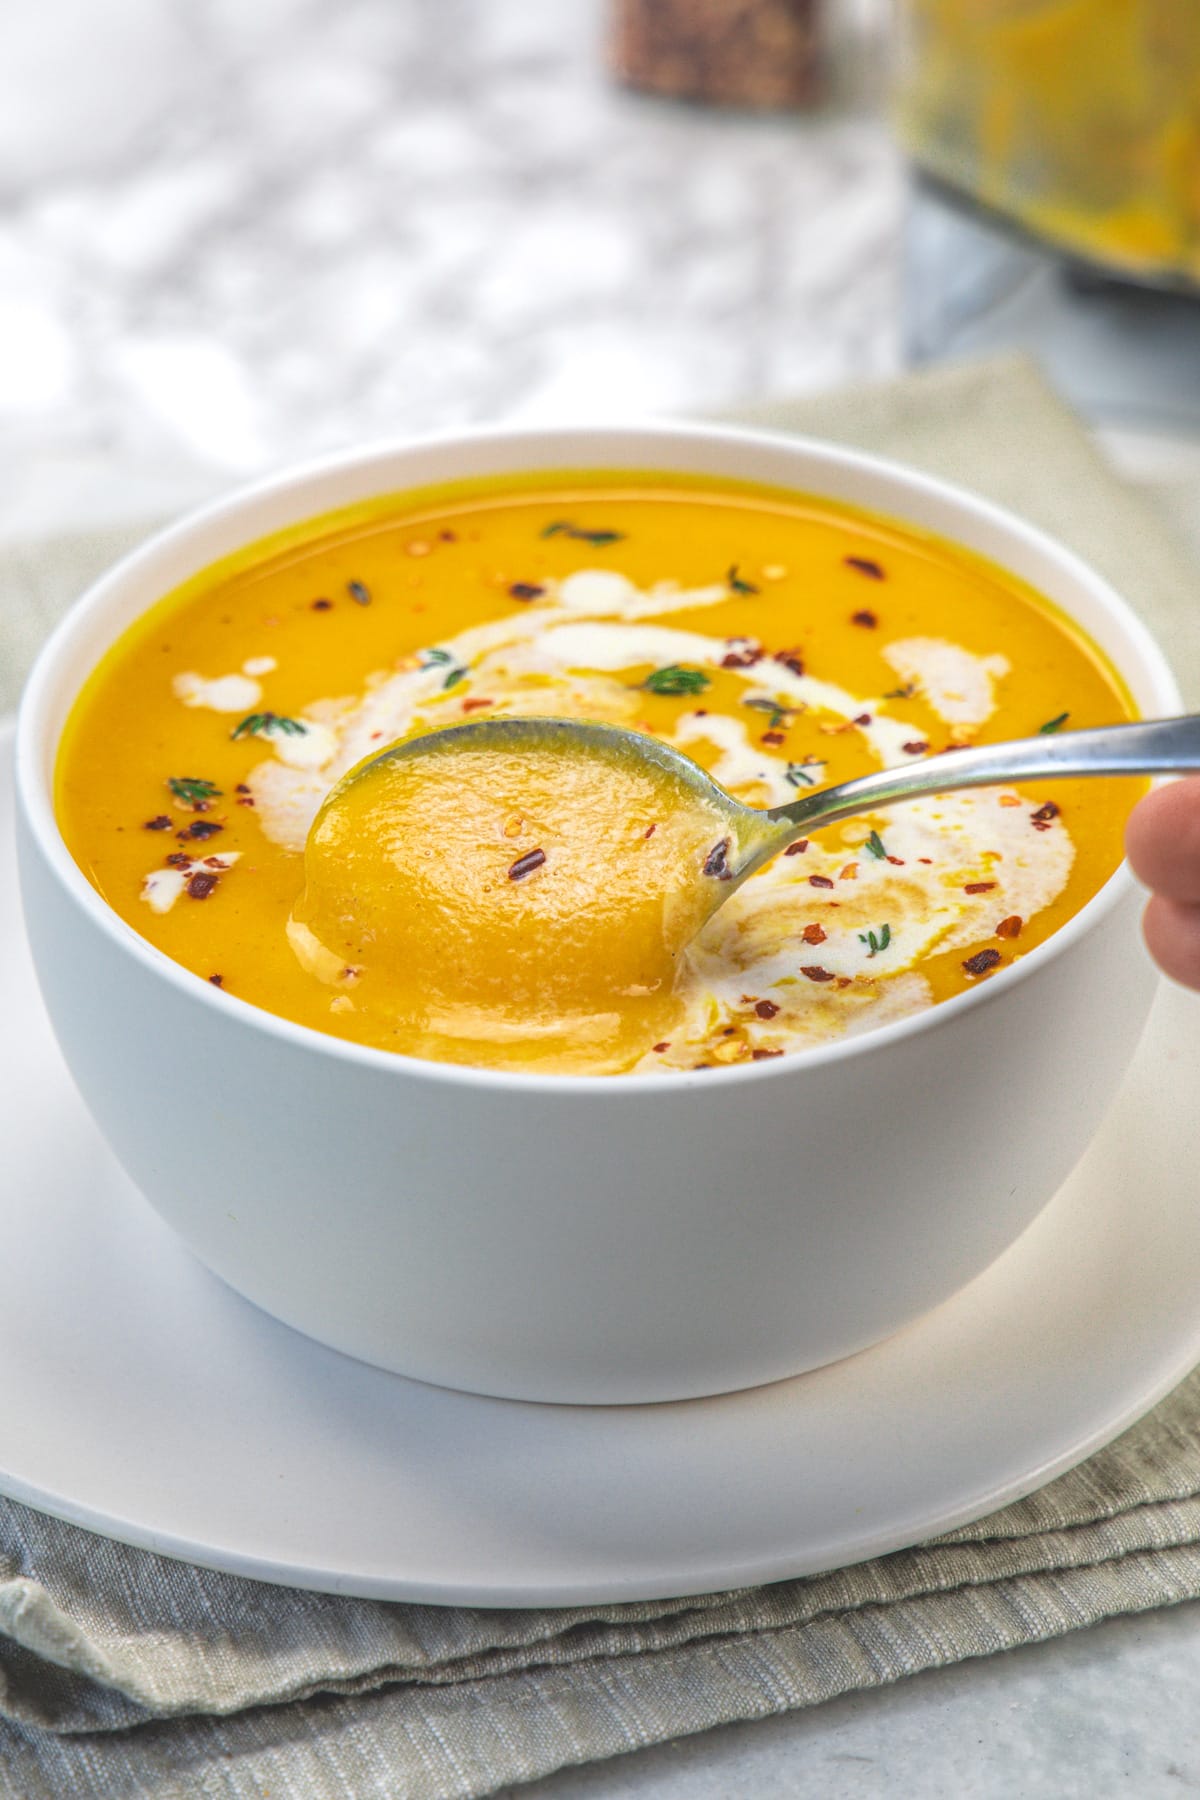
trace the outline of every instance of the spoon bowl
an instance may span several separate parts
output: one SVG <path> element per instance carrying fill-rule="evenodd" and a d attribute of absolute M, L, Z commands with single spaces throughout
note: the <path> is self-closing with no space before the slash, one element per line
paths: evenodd
<path fill-rule="evenodd" d="M 570 757 L 598 759 L 611 765 L 636 763 L 659 772 L 718 822 L 727 835 L 715 839 L 697 879 L 711 884 L 711 904 L 697 912 L 698 930 L 749 876 L 793 842 L 836 822 L 932 794 L 1045 778 L 1182 774 L 1200 769 L 1200 715 L 1181 716 L 1066 732 L 1045 732 L 1033 737 L 947 751 L 809 792 L 786 805 L 760 810 L 737 800 L 690 757 L 667 743 L 631 729 L 573 718 L 527 716 L 473 721 L 404 741 L 364 760 L 341 779 L 326 805 L 335 804 L 380 765 L 489 747 L 515 753 L 550 747 Z"/>

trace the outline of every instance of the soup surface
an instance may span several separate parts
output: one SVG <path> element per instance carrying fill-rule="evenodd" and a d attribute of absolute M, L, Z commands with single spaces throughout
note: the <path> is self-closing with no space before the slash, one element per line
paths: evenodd
<path fill-rule="evenodd" d="M 806 790 L 957 746 L 1131 717 L 1122 684 L 1079 630 L 1013 577 L 946 542 L 830 502 L 741 484 L 601 472 L 481 482 L 383 499 L 251 547 L 169 595 L 116 645 L 86 684 L 65 731 L 58 767 L 58 817 L 72 854 L 113 909 L 164 952 L 226 993 L 322 1031 L 403 1053 L 498 1067 L 601 1073 L 706 1067 L 771 1058 L 901 1018 L 991 978 L 1067 920 L 1120 863 L 1122 823 L 1142 784 L 1090 780 L 972 791 L 916 802 L 824 829 L 755 873 L 689 942 L 696 922 L 679 914 L 679 871 L 712 851 L 711 821 L 687 815 L 664 779 L 633 764 L 601 793 L 551 759 L 423 757 L 420 789 L 388 787 L 374 767 L 324 805 L 343 775 L 391 745 L 465 720 L 520 715 L 590 718 L 630 727 L 684 750 L 741 800 L 767 808 Z"/>

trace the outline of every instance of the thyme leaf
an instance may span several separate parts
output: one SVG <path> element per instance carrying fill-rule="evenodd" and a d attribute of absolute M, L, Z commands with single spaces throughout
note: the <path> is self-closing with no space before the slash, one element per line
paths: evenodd
<path fill-rule="evenodd" d="M 788 762 L 783 777 L 792 788 L 815 786 L 818 777 L 814 771 L 822 766 L 815 759 L 812 763 L 800 762 Z"/>
<path fill-rule="evenodd" d="M 806 709 L 804 705 L 788 706 L 766 697 L 758 696 L 751 696 L 742 700 L 744 706 L 769 715 L 768 729 L 774 730 L 783 725 L 786 719 L 801 715 Z"/>
<path fill-rule="evenodd" d="M 885 859 L 888 853 L 877 831 L 873 829 L 864 843 L 864 847 L 871 855 L 880 860 Z"/>
<path fill-rule="evenodd" d="M 734 564 L 728 570 L 725 579 L 732 592 L 743 595 L 752 595 L 760 592 L 758 587 L 740 577 L 738 565 Z"/>
<path fill-rule="evenodd" d="M 423 659 L 421 666 L 426 668 L 453 664 L 453 657 L 450 652 L 440 647 L 426 648 L 422 653 Z"/>
<path fill-rule="evenodd" d="M 700 695 L 710 684 L 710 676 L 700 669 L 677 664 L 671 664 L 653 671 L 638 687 L 661 696 Z"/>
<path fill-rule="evenodd" d="M 554 521 L 542 529 L 540 536 L 544 539 L 561 536 L 599 546 L 607 545 L 624 539 L 626 534 L 620 531 L 582 528 L 567 521 Z"/>
<path fill-rule="evenodd" d="M 277 732 L 286 736 L 306 735 L 308 728 L 302 721 L 268 711 L 247 715 L 234 729 L 230 735 L 233 741 L 249 736 L 268 737 Z"/>
<path fill-rule="evenodd" d="M 884 923 L 879 929 L 878 934 L 874 929 L 858 934 L 858 941 L 868 945 L 868 957 L 872 958 L 888 948 L 891 941 L 890 924 Z"/>
<path fill-rule="evenodd" d="M 463 667 L 454 667 L 449 670 L 443 682 L 443 690 L 451 689 L 467 678 L 468 670 Z"/>
<path fill-rule="evenodd" d="M 202 778 L 171 777 L 165 782 L 173 796 L 181 801 L 194 807 L 205 805 L 212 799 L 220 795 L 222 791 L 212 782 Z"/>
<path fill-rule="evenodd" d="M 1038 735 L 1054 734 L 1063 726 L 1069 717 L 1069 712 L 1065 711 L 1040 725 L 1038 729 Z"/>
<path fill-rule="evenodd" d="M 914 697 L 917 691 L 916 683 L 911 681 L 902 686 L 888 691 L 881 696 L 885 699 L 908 699 Z"/>

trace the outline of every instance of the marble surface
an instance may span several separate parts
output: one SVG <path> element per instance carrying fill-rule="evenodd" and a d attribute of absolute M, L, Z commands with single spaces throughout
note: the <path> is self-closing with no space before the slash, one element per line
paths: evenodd
<path fill-rule="evenodd" d="M 115 480 L 150 509 L 295 456 L 366 438 L 504 418 L 543 421 L 720 408 L 744 394 L 820 386 L 894 367 L 902 171 L 884 124 L 866 108 L 841 105 L 816 118 L 724 115 L 623 93 L 605 76 L 602 0 L 218 0 L 171 6 L 152 0 L 44 0 L 36 9 L 0 8 L 0 462 L 6 468 L 0 530 L 40 529 L 67 510 L 86 519 L 105 509 Z"/>
<path fill-rule="evenodd" d="M 614 89 L 604 75 L 600 0 L 135 0 L 44 0 L 0 11 L 0 538 L 149 518 L 287 459 L 368 437 L 499 419 L 550 421 L 727 408 L 740 398 L 890 372 L 896 367 L 904 176 L 883 122 L 859 100 L 804 119 L 727 116 L 662 104 Z M 1200 1605 L 1111 1623 L 1062 1641 L 940 1671 L 799 1714 L 731 1727 L 556 1776 L 520 1791 L 535 1800 L 714 1800 L 728 1796 L 1046 1800 L 1128 1793 L 1147 1800 L 1200 1790 Z M 1121 447 L 1133 473 L 1165 492 L 1181 521 L 1200 519 L 1200 466 L 1138 443 Z M 869 27 L 873 0 L 844 0 L 850 31 Z"/>

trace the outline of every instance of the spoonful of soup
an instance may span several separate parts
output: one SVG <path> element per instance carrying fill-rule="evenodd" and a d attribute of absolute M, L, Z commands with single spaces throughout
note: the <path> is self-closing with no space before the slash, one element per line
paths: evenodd
<path fill-rule="evenodd" d="M 311 827 L 305 857 L 306 885 L 288 927 L 296 954 L 320 979 L 361 988 L 363 1000 L 435 1038 L 531 1041 L 548 1048 L 614 1049 L 668 1026 L 681 953 L 749 875 L 797 839 L 845 819 L 926 795 L 1045 777 L 1184 772 L 1200 768 L 1200 715 L 1050 735 L 945 753 L 811 792 L 786 805 L 761 811 L 736 800 L 690 758 L 656 739 L 630 730 L 572 719 L 519 717 L 468 723 L 401 742 L 357 765 L 332 789 Z"/>

